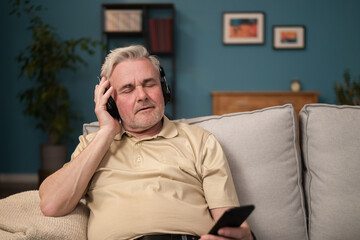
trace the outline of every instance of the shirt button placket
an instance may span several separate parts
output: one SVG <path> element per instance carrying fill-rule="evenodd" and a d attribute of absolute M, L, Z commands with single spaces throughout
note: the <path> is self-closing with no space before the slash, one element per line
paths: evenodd
<path fill-rule="evenodd" d="M 141 142 L 137 142 L 135 145 L 136 149 L 136 152 L 134 162 L 135 160 L 134 164 L 137 166 L 143 165 L 142 164 L 141 148 Z"/>

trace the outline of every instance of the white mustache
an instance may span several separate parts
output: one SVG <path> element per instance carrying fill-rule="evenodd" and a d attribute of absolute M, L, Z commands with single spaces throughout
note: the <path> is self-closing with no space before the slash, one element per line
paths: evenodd
<path fill-rule="evenodd" d="M 149 101 L 144 101 L 146 102 L 142 102 L 136 105 L 134 111 L 134 113 L 136 113 L 146 108 L 154 108 L 156 106 L 153 102 Z"/>

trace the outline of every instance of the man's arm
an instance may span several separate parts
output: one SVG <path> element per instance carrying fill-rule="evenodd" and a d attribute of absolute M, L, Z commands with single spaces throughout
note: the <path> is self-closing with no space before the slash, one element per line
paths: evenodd
<path fill-rule="evenodd" d="M 215 240 L 234 239 L 249 240 L 253 240 L 251 232 L 250 227 L 246 221 L 239 227 L 235 228 L 227 227 L 219 229 L 219 233 L 218 231 L 219 236 L 209 235 L 205 235 L 201 236 L 200 240 Z M 212 209 L 210 210 L 214 220 L 216 221 L 222 216 L 225 211 L 229 209 L 230 208 L 225 207 L 223 208 L 218 208 Z"/>
<path fill-rule="evenodd" d="M 99 121 L 100 128 L 96 135 L 89 145 L 75 158 L 59 170 L 44 180 L 39 189 L 40 201 L 40 208 L 44 215 L 49 216 L 62 216 L 71 212 L 77 205 L 84 193 L 92 177 L 101 161 L 108 150 L 112 142 L 115 135 L 120 131 L 121 127 L 119 122 L 110 116 L 110 115 L 106 110 L 106 102 L 113 90 L 110 86 L 109 90 L 104 95 L 105 89 L 109 84 L 109 82 L 103 78 L 98 86 L 97 84 L 94 93 L 95 108 L 95 112 Z"/>
<path fill-rule="evenodd" d="M 41 210 L 45 216 L 62 216 L 68 214 L 75 208 L 87 187 L 89 182 L 110 145 L 112 140 L 108 136 L 110 135 L 104 131 L 99 130 L 92 142 L 74 159 L 69 163 L 46 179 L 40 186 L 39 193 L 41 201 L 40 205 Z"/>

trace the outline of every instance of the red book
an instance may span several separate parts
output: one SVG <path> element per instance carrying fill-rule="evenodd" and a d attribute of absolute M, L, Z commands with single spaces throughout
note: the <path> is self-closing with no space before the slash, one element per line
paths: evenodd
<path fill-rule="evenodd" d="M 157 28 L 157 19 L 149 19 L 150 35 L 150 43 L 151 49 L 153 52 L 157 52 L 159 49 L 158 45 Z"/>
<path fill-rule="evenodd" d="M 165 31 L 165 20 L 163 19 L 158 19 L 158 36 L 159 52 L 165 52 L 166 50 L 166 45 L 165 47 L 166 42 Z"/>

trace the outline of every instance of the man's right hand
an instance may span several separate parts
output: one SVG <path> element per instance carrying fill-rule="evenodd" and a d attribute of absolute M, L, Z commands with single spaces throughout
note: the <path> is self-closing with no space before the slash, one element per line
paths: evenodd
<path fill-rule="evenodd" d="M 116 134 L 120 133 L 121 127 L 120 122 L 112 117 L 106 110 L 106 103 L 113 90 L 111 86 L 108 91 L 104 90 L 111 84 L 104 78 L 102 78 L 99 84 L 95 88 L 95 93 L 94 100 L 96 105 L 95 108 L 95 112 L 99 122 L 100 128 L 90 143 L 73 159 L 66 165 L 44 180 L 39 189 L 40 200 L 40 208 L 44 215 L 49 216 L 62 216 L 71 212 L 77 205 L 84 193 L 92 177 L 110 146 Z"/>
<path fill-rule="evenodd" d="M 100 129 L 107 131 L 113 135 L 114 136 L 120 132 L 121 128 L 121 121 L 117 121 L 119 120 L 113 118 L 108 112 L 106 108 L 106 103 L 113 92 L 113 87 L 110 86 L 110 81 L 108 80 L 104 77 L 102 77 L 100 83 L 95 86 L 94 95 L 95 109 L 95 113 L 98 119 L 100 127 Z M 107 92 L 106 88 L 108 88 Z"/>

